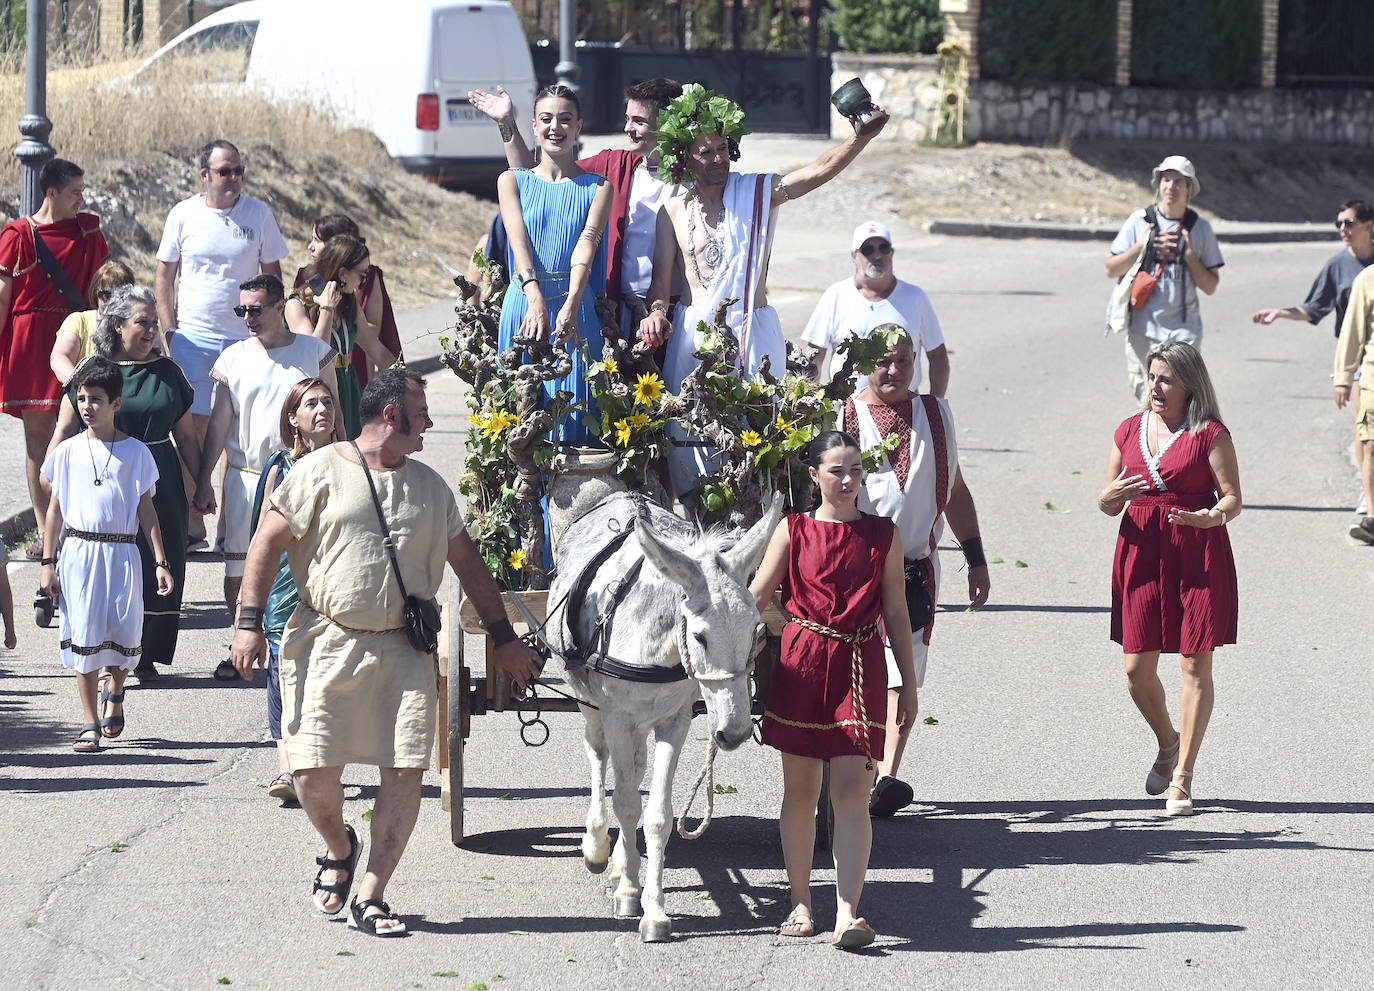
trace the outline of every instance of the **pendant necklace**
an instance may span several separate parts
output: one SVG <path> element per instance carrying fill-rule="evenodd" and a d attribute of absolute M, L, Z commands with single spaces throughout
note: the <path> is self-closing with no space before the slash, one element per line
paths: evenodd
<path fill-rule="evenodd" d="M 222 211 L 218 208 L 211 207 L 221 218 L 226 229 L 231 225 L 231 217 L 243 198 L 241 194 L 227 210 Z"/>
<path fill-rule="evenodd" d="M 698 284 L 704 286 L 709 282 L 703 278 L 701 264 L 713 275 L 722 262 L 724 255 L 723 235 L 724 205 L 722 201 L 714 228 L 706 223 L 700 195 L 694 193 L 688 209 L 688 240 L 689 254 L 693 272 Z M 699 259 L 696 237 L 696 225 L 700 222 L 706 237 L 701 249 Z"/>
<path fill-rule="evenodd" d="M 104 480 L 110 476 L 110 465 L 114 451 L 114 441 L 110 443 L 103 472 L 97 467 L 97 462 L 91 446 L 91 438 L 89 432 L 86 437 L 88 450 L 91 459 L 94 477 L 94 485 L 101 486 Z"/>

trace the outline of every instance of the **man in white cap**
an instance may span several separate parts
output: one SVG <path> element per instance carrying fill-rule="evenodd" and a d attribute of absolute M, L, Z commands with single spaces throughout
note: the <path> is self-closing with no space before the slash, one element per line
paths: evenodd
<path fill-rule="evenodd" d="M 839 344 L 852 336 L 867 338 L 877 326 L 895 323 L 907 330 L 917 357 L 910 389 L 919 393 L 921 381 L 920 353 L 924 350 L 929 367 L 930 393 L 941 398 L 946 394 L 949 377 L 949 362 L 942 330 L 927 294 L 918 286 L 898 279 L 894 273 L 894 248 L 889 227 L 875 221 L 866 221 L 855 228 L 850 245 L 855 274 L 830 286 L 822 296 L 803 333 L 818 378 L 823 381 L 837 375 L 844 358 L 834 353 Z M 867 387 L 867 376 L 857 375 L 855 393 Z M 822 375 L 827 352 L 832 354 L 829 373 Z"/>
<path fill-rule="evenodd" d="M 1219 284 L 1219 269 L 1224 263 L 1212 225 L 1188 206 L 1201 190 L 1194 165 L 1185 156 L 1168 156 L 1153 169 L 1152 184 L 1156 191 L 1155 204 L 1131 214 L 1114 240 L 1105 261 L 1107 277 L 1120 281 L 1144 253 L 1139 271 L 1158 280 L 1145 302 L 1132 307 L 1126 347 L 1128 377 L 1137 399 L 1143 402 L 1147 389 L 1145 358 L 1153 344 L 1178 339 L 1200 347 L 1202 326 L 1197 289 L 1212 295 Z"/>

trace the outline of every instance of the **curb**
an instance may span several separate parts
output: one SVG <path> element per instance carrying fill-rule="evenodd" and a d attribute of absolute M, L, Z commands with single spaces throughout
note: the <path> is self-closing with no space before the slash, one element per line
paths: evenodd
<path fill-rule="evenodd" d="M 926 231 L 931 234 L 954 236 L 1011 239 L 1039 239 L 1085 241 L 1112 241 L 1118 233 L 1118 227 L 1042 222 L 1005 222 L 936 218 L 926 223 Z M 1219 222 L 1213 226 L 1219 242 L 1235 244 L 1296 243 L 1337 243 L 1328 227 L 1316 224 L 1250 224 Z"/>

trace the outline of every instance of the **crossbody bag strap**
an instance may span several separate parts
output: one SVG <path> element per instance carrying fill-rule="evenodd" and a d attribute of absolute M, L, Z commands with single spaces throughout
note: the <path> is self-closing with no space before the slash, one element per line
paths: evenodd
<path fill-rule="evenodd" d="M 36 259 L 43 268 L 54 286 L 62 296 L 72 312 L 80 312 L 90 309 L 89 302 L 57 260 L 38 231 L 35 223 L 29 217 L 29 224 L 34 241 Z"/>
<path fill-rule="evenodd" d="M 350 440 L 350 444 L 355 452 L 364 471 L 383 536 L 383 542 L 388 554 L 392 568 L 404 599 L 409 597 L 402 578 L 395 552 L 389 526 L 385 518 L 369 468 L 363 455 L 355 440 Z"/>

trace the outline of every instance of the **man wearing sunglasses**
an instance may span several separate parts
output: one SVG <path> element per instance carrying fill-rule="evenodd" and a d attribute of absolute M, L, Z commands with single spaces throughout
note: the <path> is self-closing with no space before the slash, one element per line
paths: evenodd
<path fill-rule="evenodd" d="M 1345 314 L 1338 319 L 1339 336 L 1333 370 L 1334 398 L 1338 408 L 1343 408 L 1353 397 L 1356 423 L 1357 455 L 1363 493 L 1362 503 L 1348 531 L 1351 536 L 1365 543 L 1374 544 L 1374 472 L 1374 283 L 1369 266 L 1374 260 L 1374 246 L 1371 242 L 1371 232 L 1374 228 L 1374 207 L 1363 201 L 1350 201 L 1338 217 L 1337 225 L 1351 255 L 1365 248 L 1360 268 L 1351 279 Z M 1328 262 L 1329 266 L 1347 252 L 1342 252 Z M 1347 261 L 1346 271 L 1354 267 Z M 1312 323 L 1321 317 L 1313 316 Z"/>
<path fill-rule="evenodd" d="M 194 508 L 202 514 L 215 511 L 215 499 L 211 480 L 213 466 L 222 452 L 228 457 L 222 493 L 222 515 L 224 521 L 225 601 L 232 617 L 241 582 L 251 534 L 251 513 L 258 480 L 273 452 L 282 445 L 280 412 L 291 388 L 303 379 L 321 378 L 338 401 L 334 364 L 335 352 L 328 342 L 312 336 L 292 333 L 283 318 L 285 292 L 280 278 L 266 272 L 249 279 L 238 288 L 238 304 L 230 309 L 249 339 L 230 344 L 209 371 L 215 388 L 194 499 Z M 218 680 L 234 680 L 237 676 L 231 663 L 224 661 L 214 673 Z"/>
<path fill-rule="evenodd" d="M 919 286 L 898 279 L 894 273 L 894 249 L 890 229 L 874 220 L 858 225 L 853 234 L 850 248 L 855 274 L 830 286 L 822 296 L 803 333 L 817 375 L 820 379 L 827 351 L 832 353 L 828 378 L 835 377 L 843 363 L 843 356 L 834 353 L 839 344 L 851 337 L 868 338 L 875 327 L 894 323 L 906 329 L 913 343 L 916 358 L 909 390 L 920 393 L 921 376 L 920 353 L 924 350 L 929 368 L 931 394 L 942 397 L 946 394 L 949 377 L 949 361 L 941 327 L 927 295 Z M 868 383 L 866 375 L 856 375 L 855 394 L 863 390 Z"/>
<path fill-rule="evenodd" d="M 181 366 L 193 388 L 192 421 L 203 442 L 211 408 L 210 370 L 226 347 L 249 336 L 242 321 L 234 317 L 231 310 L 239 301 L 239 285 L 261 272 L 281 276 L 281 261 L 289 251 L 269 206 L 243 192 L 244 169 L 238 149 L 228 141 L 216 140 L 206 145 L 200 154 L 200 176 L 204 191 L 176 204 L 168 214 L 159 251 L 155 282 L 159 315 L 174 360 Z M 204 539 L 203 521 L 193 515 L 191 525 L 193 545 Z"/>

